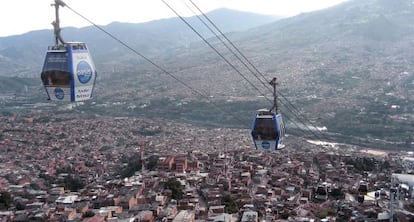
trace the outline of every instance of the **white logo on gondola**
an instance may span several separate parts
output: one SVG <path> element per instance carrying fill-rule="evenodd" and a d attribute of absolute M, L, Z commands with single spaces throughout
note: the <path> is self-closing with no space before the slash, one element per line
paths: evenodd
<path fill-rule="evenodd" d="M 78 63 L 77 68 L 77 74 L 76 72 L 79 81 L 84 84 L 88 82 L 89 82 L 92 77 L 92 73 L 93 74 L 91 66 L 86 62 L 84 61 L 82 61 Z"/>
<path fill-rule="evenodd" d="M 55 93 L 55 97 L 60 100 L 62 100 L 64 97 L 64 91 L 60 88 L 55 88 L 54 93 Z"/>
<path fill-rule="evenodd" d="M 268 150 L 266 149 L 270 149 L 270 143 L 267 141 L 263 141 L 261 144 L 262 148 Z"/>

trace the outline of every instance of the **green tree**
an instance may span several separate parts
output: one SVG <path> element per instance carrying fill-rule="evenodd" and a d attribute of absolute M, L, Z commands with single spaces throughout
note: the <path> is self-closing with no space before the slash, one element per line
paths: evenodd
<path fill-rule="evenodd" d="M 333 188 L 330 195 L 336 199 L 343 199 L 345 198 L 345 194 L 342 190 L 342 187 L 335 187 L 337 188 Z"/>
<path fill-rule="evenodd" d="M 64 180 L 64 185 L 65 189 L 67 189 L 73 191 L 77 191 L 83 188 L 84 186 L 83 182 L 82 181 L 79 177 L 73 177 L 72 175 L 68 175 Z"/>
<path fill-rule="evenodd" d="M 20 211 L 25 209 L 26 205 L 21 201 L 19 201 L 15 203 L 16 210 Z"/>
<path fill-rule="evenodd" d="M 280 218 L 286 220 L 288 219 L 290 215 L 288 211 L 286 210 L 282 210 L 284 211 L 280 212 Z"/>
<path fill-rule="evenodd" d="M 122 169 L 120 174 L 122 178 L 130 177 L 134 175 L 136 173 L 134 172 L 140 171 L 142 166 L 141 165 L 141 160 L 139 159 L 137 160 L 132 160 L 129 162 L 128 162 L 126 167 Z"/>
<path fill-rule="evenodd" d="M 222 204 L 224 204 L 226 209 L 227 213 L 234 214 L 232 213 L 236 213 L 240 210 L 239 209 L 237 205 L 237 204 L 231 196 L 232 195 L 227 194 L 222 197 Z"/>
<path fill-rule="evenodd" d="M 317 216 L 318 218 L 322 218 L 320 219 L 327 217 L 328 215 L 328 210 L 326 209 L 318 209 L 314 212 L 315 216 Z"/>
<path fill-rule="evenodd" d="M 183 194 L 183 189 L 180 182 L 175 178 L 171 178 L 165 183 L 164 188 L 167 189 L 168 189 L 172 191 L 172 198 L 178 200 L 180 200 L 182 198 Z"/>
<path fill-rule="evenodd" d="M 159 157 L 154 155 L 152 157 L 151 155 L 148 159 L 148 163 L 146 164 L 146 168 L 151 171 L 151 170 L 155 170 L 157 166 L 157 164 Z"/>
<path fill-rule="evenodd" d="M 6 209 L 6 210 L 10 207 L 12 200 L 11 194 L 9 192 L 3 191 L 0 194 L 0 209 Z"/>
<path fill-rule="evenodd" d="M 49 187 L 56 182 L 54 177 L 44 173 L 40 173 L 39 176 L 39 178 L 43 179 L 45 183 L 45 185 Z"/>
<path fill-rule="evenodd" d="M 87 218 L 95 216 L 95 213 L 94 212 L 89 210 L 90 211 L 85 212 L 82 216 L 83 218 Z"/>
<path fill-rule="evenodd" d="M 390 169 L 391 167 L 391 166 L 388 160 L 385 160 L 385 162 L 384 160 L 380 166 L 382 170 L 386 169 Z"/>
<path fill-rule="evenodd" d="M 131 156 L 125 156 L 121 157 L 123 163 L 126 163 L 126 166 L 120 169 L 119 173 L 122 178 L 130 177 L 134 175 L 136 171 L 140 171 L 141 169 L 141 158 L 139 153 L 136 153 Z"/>

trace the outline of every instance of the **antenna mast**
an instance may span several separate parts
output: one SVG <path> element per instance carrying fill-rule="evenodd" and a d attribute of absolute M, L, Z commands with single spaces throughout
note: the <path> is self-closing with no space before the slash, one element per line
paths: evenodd
<path fill-rule="evenodd" d="M 55 21 L 52 22 L 53 28 L 54 28 L 55 42 L 56 46 L 60 44 L 59 43 L 63 44 L 65 43 L 60 33 L 61 32 L 59 16 L 59 7 L 61 6 L 63 7 L 67 5 L 61 0 L 55 0 L 55 4 L 50 4 L 55 7 Z"/>

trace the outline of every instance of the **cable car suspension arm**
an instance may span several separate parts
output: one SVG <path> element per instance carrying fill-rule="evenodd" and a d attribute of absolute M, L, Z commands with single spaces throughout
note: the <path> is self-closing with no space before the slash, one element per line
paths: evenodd
<path fill-rule="evenodd" d="M 273 106 L 270 110 L 270 111 L 274 110 L 276 112 L 274 113 L 279 113 L 279 109 L 277 101 L 277 95 L 276 86 L 278 85 L 277 80 L 277 78 L 275 77 L 268 83 L 273 86 L 273 97 L 274 101 L 273 102 Z"/>
<path fill-rule="evenodd" d="M 67 5 L 61 0 L 55 0 L 55 4 L 50 4 L 55 7 L 55 21 L 52 22 L 52 23 L 54 30 L 55 40 L 56 46 L 60 44 L 59 43 L 63 44 L 65 43 L 60 33 L 61 32 L 59 16 L 59 7 L 61 6 L 63 7 Z"/>

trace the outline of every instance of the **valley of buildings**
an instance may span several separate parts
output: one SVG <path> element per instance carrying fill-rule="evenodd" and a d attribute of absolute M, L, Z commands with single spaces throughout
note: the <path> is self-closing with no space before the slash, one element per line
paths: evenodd
<path fill-rule="evenodd" d="M 320 144 L 288 136 L 285 148 L 274 153 L 258 151 L 253 148 L 248 130 L 232 129 L 203 129 L 169 121 L 129 118 L 113 118 L 99 117 L 79 119 L 68 116 L 50 116 L 39 114 L 28 117 L 8 116 L 0 117 L 0 221 L 154 221 L 226 221 L 389 221 L 390 211 L 394 212 L 395 221 L 414 221 L 413 180 L 412 173 L 414 160 L 405 152 L 364 152 L 352 146 L 337 144 Z M 368 182 L 369 190 L 365 196 L 358 191 L 361 179 Z M 179 183 L 182 193 L 166 186 L 171 181 Z M 134 171 L 142 165 L 146 166 L 144 170 Z M 322 186 L 323 192 L 318 191 Z"/>

